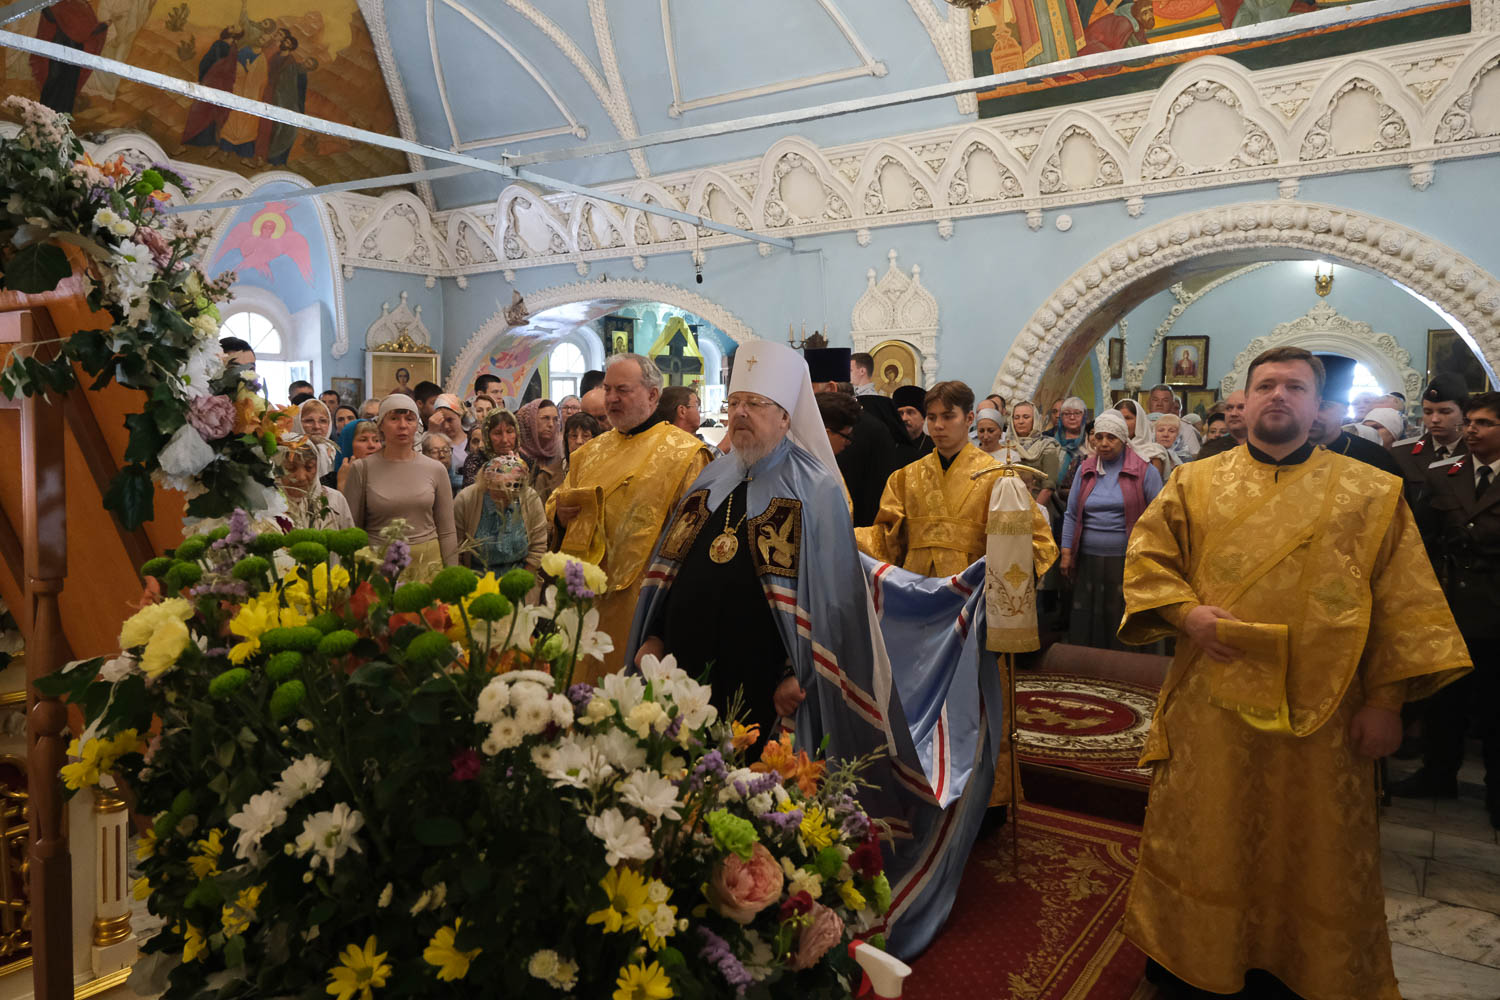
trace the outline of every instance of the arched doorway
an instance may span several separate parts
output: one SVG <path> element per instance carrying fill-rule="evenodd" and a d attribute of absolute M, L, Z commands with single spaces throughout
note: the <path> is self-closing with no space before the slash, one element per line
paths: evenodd
<path fill-rule="evenodd" d="M 607 320 L 624 318 L 631 321 L 630 348 L 648 354 L 656 333 L 676 315 L 695 325 L 702 356 L 705 412 L 722 395 L 723 367 L 738 345 L 757 338 L 751 329 L 732 313 L 712 301 L 679 286 L 636 280 L 605 280 L 555 286 L 525 295 L 526 322 L 513 324 L 500 309 L 472 334 L 450 368 L 446 381 L 448 391 L 467 396 L 476 375 L 483 371 L 496 373 L 515 391 L 506 393 L 519 399 L 534 374 L 549 366 L 559 348 L 572 347 L 577 353 L 562 351 L 575 367 L 581 362 L 586 368 L 602 368 L 609 354 L 616 353 L 617 343 Z M 548 392 L 547 382 L 556 381 L 559 388 L 578 373 L 568 369 L 558 379 L 544 378 L 542 392 Z"/>
<path fill-rule="evenodd" d="M 1091 348 L 1136 304 L 1197 272 L 1236 267 L 1267 260 L 1329 260 L 1389 277 L 1451 317 L 1457 332 L 1493 374 L 1500 365 L 1500 280 L 1452 249 L 1404 226 L 1351 209 L 1291 201 L 1266 201 L 1224 206 L 1180 216 L 1153 226 L 1105 250 L 1055 290 L 1016 336 L 993 382 L 995 390 L 1011 397 L 1056 398 L 1066 391 Z"/>

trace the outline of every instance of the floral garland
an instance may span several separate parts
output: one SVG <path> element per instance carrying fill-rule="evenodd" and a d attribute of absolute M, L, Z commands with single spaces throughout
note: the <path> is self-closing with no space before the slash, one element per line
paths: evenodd
<path fill-rule="evenodd" d="M 164 923 L 144 945 L 140 989 L 170 999 L 324 995 L 342 1000 L 471 995 L 665 1000 L 671 998 L 849 997 L 860 981 L 848 945 L 878 927 L 891 902 L 876 825 L 857 803 L 861 762 L 813 760 L 784 734 L 747 761 L 758 732 L 718 715 L 708 685 L 668 659 L 645 658 L 639 675 L 609 674 L 598 687 L 568 684 L 576 660 L 614 648 L 591 604 L 608 583 L 600 568 L 551 552 L 541 567 L 549 582 L 540 605 L 523 604 L 537 579 L 521 569 L 497 578 L 450 566 L 429 583 L 400 583 L 407 547 L 393 539 L 380 562 L 363 530 L 258 532 L 240 512 L 225 526 L 187 538 L 173 554 L 142 567 L 167 596 L 123 623 L 120 657 L 81 662 L 37 686 L 87 708 L 88 728 L 73 741 L 62 776 L 70 793 L 117 771 L 151 828 L 140 838 L 137 894 Z"/>
<path fill-rule="evenodd" d="M 152 481 L 186 493 L 190 517 L 225 517 L 237 508 L 260 511 L 276 506 L 271 458 L 276 448 L 276 432 L 289 426 L 290 416 L 268 407 L 257 391 L 253 373 L 225 367 L 217 341 L 221 317 L 216 303 L 226 301 L 235 276 L 231 271 L 210 282 L 194 262 L 210 233 L 159 212 L 170 199 L 167 183 L 187 193 L 189 182 L 165 165 L 130 168 L 122 156 L 102 164 L 92 161 L 71 129 L 68 117 L 16 95 L 2 105 L 21 117 L 20 133 L 0 144 L 0 288 L 29 295 L 52 291 L 74 271 L 66 249 L 80 251 L 89 261 L 85 281 L 88 306 L 112 317 L 110 328 L 80 331 L 30 353 L 14 350 L 0 373 L 0 389 L 7 397 L 69 391 L 77 385 L 75 364 L 91 377 L 94 390 L 114 381 L 147 394 L 143 410 L 125 418 L 130 434 L 124 465 L 103 499 L 130 529 L 154 517 Z"/>

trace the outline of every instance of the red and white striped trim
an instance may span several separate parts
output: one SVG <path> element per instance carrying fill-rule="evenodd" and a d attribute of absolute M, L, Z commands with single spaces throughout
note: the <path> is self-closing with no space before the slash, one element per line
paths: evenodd
<path fill-rule="evenodd" d="M 882 563 L 871 576 L 870 589 L 874 607 L 877 617 L 883 616 L 883 594 L 881 585 L 883 579 L 893 567 L 891 563 Z"/>

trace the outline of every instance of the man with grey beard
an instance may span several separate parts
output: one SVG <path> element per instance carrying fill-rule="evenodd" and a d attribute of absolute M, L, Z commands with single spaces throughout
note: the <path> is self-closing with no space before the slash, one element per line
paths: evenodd
<path fill-rule="evenodd" d="M 750 723 L 760 725 L 761 742 L 773 736 L 779 719 L 794 719 L 816 676 L 806 608 L 812 606 L 814 621 L 846 628 L 853 617 L 842 605 L 857 594 L 859 611 L 865 610 L 863 573 L 853 539 L 847 497 L 801 354 L 774 342 L 756 341 L 738 349 L 727 398 L 729 453 L 710 464 L 690 487 L 664 531 L 645 579 L 631 639 L 629 663 L 669 653 L 692 675 L 712 663 L 713 703 L 725 714 L 738 690 Z M 869 642 L 868 624 L 851 639 Z M 817 613 L 840 603 L 839 614 Z M 816 640 L 832 649 L 833 636 Z"/>

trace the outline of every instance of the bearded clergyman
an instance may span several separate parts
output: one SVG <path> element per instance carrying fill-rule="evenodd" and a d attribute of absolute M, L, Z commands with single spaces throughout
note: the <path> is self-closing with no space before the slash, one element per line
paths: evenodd
<path fill-rule="evenodd" d="M 1173 997 L 1189 991 L 1330 1000 L 1398 1000 L 1382 891 L 1375 760 L 1400 746 L 1402 703 L 1429 695 L 1465 673 L 1472 663 L 1429 563 L 1398 478 L 1309 441 L 1326 379 L 1320 359 L 1300 348 L 1282 347 L 1259 354 L 1248 369 L 1245 410 L 1248 441 L 1221 454 L 1180 466 L 1136 523 L 1126 554 L 1121 640 L 1139 645 L 1175 635 L 1177 654 L 1163 684 L 1141 764 L 1154 764 L 1149 804 L 1123 930 L 1150 958 L 1147 975 Z"/>
<path fill-rule="evenodd" d="M 647 560 L 666 520 L 688 486 L 711 460 L 712 452 L 697 438 L 673 425 L 657 412 L 663 376 L 652 360 L 634 353 L 614 356 L 604 379 L 605 409 L 611 429 L 574 451 L 565 480 L 547 499 L 546 512 L 561 531 L 560 551 L 600 565 L 609 576 L 609 591 L 599 598 L 600 629 L 618 640 L 627 634 L 635 609 Z M 624 664 L 623 648 L 618 646 L 602 660 L 581 660 L 572 680 L 594 684 L 602 673 L 616 671 Z"/>

